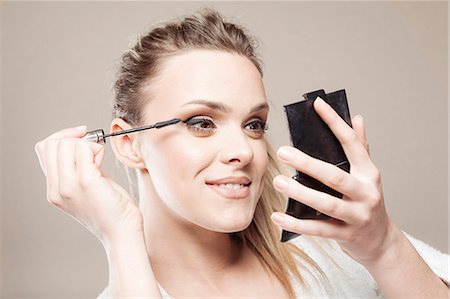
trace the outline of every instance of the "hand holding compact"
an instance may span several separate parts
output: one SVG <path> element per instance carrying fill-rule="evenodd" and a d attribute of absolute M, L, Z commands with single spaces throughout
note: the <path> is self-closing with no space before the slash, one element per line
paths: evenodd
<path fill-rule="evenodd" d="M 283 213 L 273 213 L 272 220 L 283 229 L 297 233 L 335 239 L 339 244 L 351 257 L 360 262 L 370 262 L 379 257 L 387 248 L 387 242 L 392 225 L 385 209 L 380 174 L 370 158 L 362 117 L 357 116 L 352 119 L 352 128 L 325 102 L 321 99 L 317 99 L 314 103 L 314 109 L 329 127 L 341 144 L 351 166 L 349 173 L 332 164 L 314 158 L 293 147 L 282 147 L 278 152 L 279 158 L 288 165 L 318 180 L 335 190 L 343 194 L 342 200 L 329 194 L 308 188 L 291 178 L 280 175 L 275 178 L 273 183 L 276 189 L 284 194 L 317 210 L 334 218 L 323 220 L 314 220 L 298 219 Z"/>
<path fill-rule="evenodd" d="M 36 144 L 35 148 L 42 169 L 46 177 L 47 183 L 47 197 L 49 202 L 74 218 L 95 235 L 103 242 L 125 235 L 129 233 L 142 230 L 142 214 L 124 189 L 104 174 L 101 169 L 104 152 L 104 147 L 99 144 L 82 139 L 86 132 L 86 126 L 75 128 L 68 128 L 55 133 Z"/>

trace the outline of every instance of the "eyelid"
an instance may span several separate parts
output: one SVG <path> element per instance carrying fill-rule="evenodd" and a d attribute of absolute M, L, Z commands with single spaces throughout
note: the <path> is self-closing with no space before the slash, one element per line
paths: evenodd
<path fill-rule="evenodd" d="M 221 112 L 215 109 L 212 109 L 208 107 L 204 106 L 199 106 L 201 107 L 190 107 L 190 109 L 182 110 L 181 110 L 179 115 L 177 116 L 183 119 L 188 120 L 192 118 L 199 117 L 215 119 L 221 117 Z"/>
<path fill-rule="evenodd" d="M 203 121 L 209 121 L 214 123 L 213 119 L 211 117 L 205 116 L 196 115 L 196 116 L 189 117 L 188 119 L 184 120 L 184 123 L 192 125 L 194 125 Z"/>
<path fill-rule="evenodd" d="M 193 115 L 183 118 L 187 120 L 182 121 L 186 124 L 187 129 L 199 137 L 207 137 L 212 135 L 216 133 L 218 129 L 221 129 L 217 125 L 224 121 L 223 115 L 218 115 L 209 109 L 206 109 L 210 111 L 196 111 L 190 115 Z M 241 128 L 246 131 L 249 136 L 254 139 L 258 139 L 264 136 L 265 132 L 268 128 L 267 123 L 267 113 L 258 112 L 248 116 L 246 121 L 241 124 Z M 254 126 L 252 128 L 248 126 Z"/>
<path fill-rule="evenodd" d="M 268 126 L 267 122 L 261 119 L 255 119 L 248 121 L 244 126 L 244 127 L 254 123 L 258 123 L 262 126 L 262 130 L 268 130 Z"/>
<path fill-rule="evenodd" d="M 248 124 L 257 121 L 255 122 L 260 122 L 264 124 L 267 124 L 267 119 L 266 117 L 262 117 L 256 116 L 249 119 L 249 120 L 245 122 L 245 126 L 246 125 Z"/>
<path fill-rule="evenodd" d="M 189 130 L 195 134 L 200 137 L 206 137 L 211 135 L 216 131 L 217 127 L 215 123 L 214 124 L 214 120 L 208 117 L 198 115 L 196 116 L 191 117 L 184 121 L 188 130 Z M 202 126 L 205 124 L 207 126 Z"/>

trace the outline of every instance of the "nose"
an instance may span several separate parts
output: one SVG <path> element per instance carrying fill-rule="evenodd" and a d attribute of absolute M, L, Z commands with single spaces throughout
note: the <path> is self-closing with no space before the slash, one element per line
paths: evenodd
<path fill-rule="evenodd" d="M 220 152 L 220 161 L 225 164 L 233 164 L 241 167 L 246 165 L 252 161 L 254 157 L 254 151 L 251 145 L 247 136 L 240 129 L 239 132 L 229 132 L 223 140 L 222 148 Z"/>

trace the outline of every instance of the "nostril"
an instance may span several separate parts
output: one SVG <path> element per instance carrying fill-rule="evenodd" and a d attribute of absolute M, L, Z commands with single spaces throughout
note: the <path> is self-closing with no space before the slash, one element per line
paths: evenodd
<path fill-rule="evenodd" d="M 240 162 L 240 159 L 234 158 L 232 159 L 230 159 L 229 162 Z"/>

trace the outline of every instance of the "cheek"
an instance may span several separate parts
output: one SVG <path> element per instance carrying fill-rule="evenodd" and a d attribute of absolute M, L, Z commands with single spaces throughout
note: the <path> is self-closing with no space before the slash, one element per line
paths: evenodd
<path fill-rule="evenodd" d="M 160 139 L 155 139 L 148 142 L 143 147 L 143 153 L 148 171 L 157 190 L 164 193 L 160 196 L 168 196 L 167 192 L 177 192 L 177 190 L 170 190 L 184 185 L 180 183 L 175 184 L 172 182 L 185 182 L 194 180 L 198 173 L 209 165 L 213 157 L 205 146 L 205 144 L 193 142 L 190 140 L 185 140 L 180 136 L 182 138 Z"/>
<path fill-rule="evenodd" d="M 172 155 L 177 155 L 178 152 L 181 152 L 182 157 L 180 156 L 177 161 L 179 164 L 174 165 L 183 165 L 193 176 L 197 176 L 199 173 L 208 168 L 215 163 L 217 156 L 219 150 L 217 140 L 213 140 L 212 138 L 200 138 L 192 136 L 189 132 L 186 137 L 186 143 L 180 143 L 174 144 L 173 148 L 178 147 Z"/>
<path fill-rule="evenodd" d="M 266 148 L 265 144 L 264 144 L 255 148 L 254 154 L 254 158 L 256 166 L 258 172 L 264 174 L 266 171 L 269 159 L 268 158 L 267 148 Z"/>
<path fill-rule="evenodd" d="M 266 146 L 265 147 L 265 143 L 264 146 L 260 146 L 256 151 L 255 149 L 255 157 L 254 155 L 255 163 L 255 167 L 256 171 L 260 177 L 260 184 L 258 192 L 258 199 L 261 194 L 262 194 L 264 186 L 264 177 L 267 171 L 267 167 L 269 162 L 269 159 Z"/>
<path fill-rule="evenodd" d="M 171 170 L 180 169 L 189 169 L 192 171 L 201 167 L 205 165 L 208 160 L 207 158 L 208 152 L 205 147 L 194 143 L 193 142 L 187 143 L 174 142 L 174 143 L 166 146 L 160 145 L 158 150 L 158 154 L 155 160 L 159 160 L 161 158 L 166 161 L 167 166 L 173 169 Z"/>

